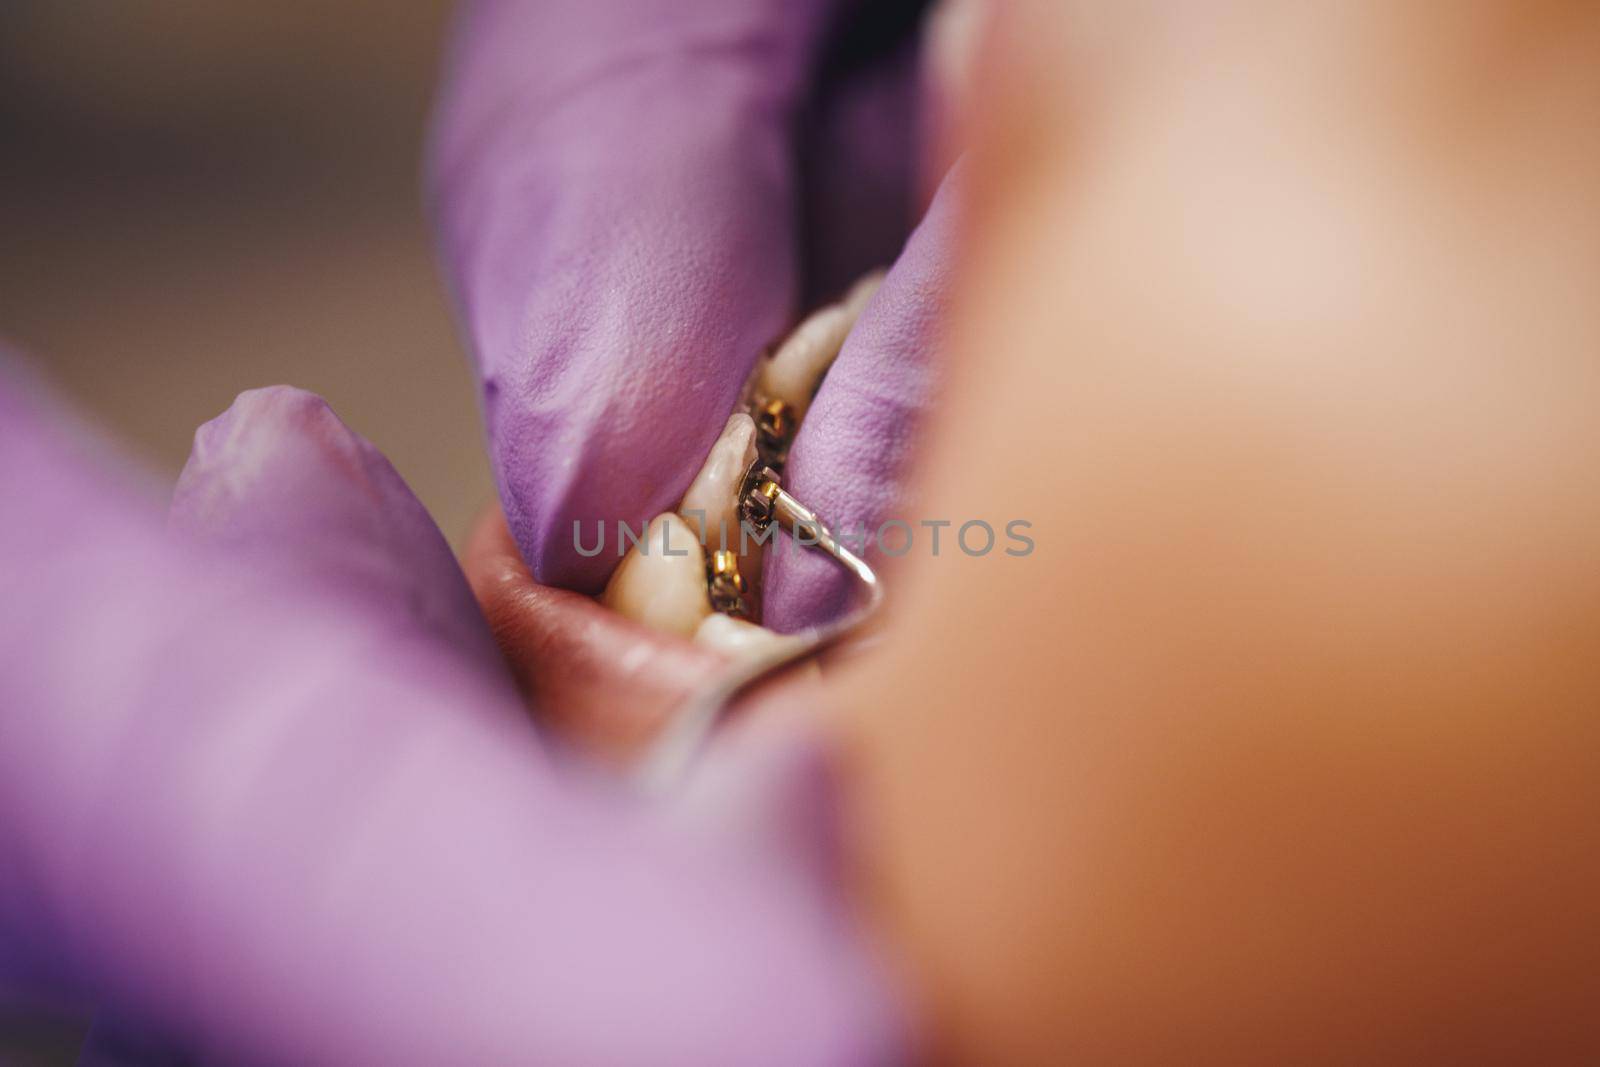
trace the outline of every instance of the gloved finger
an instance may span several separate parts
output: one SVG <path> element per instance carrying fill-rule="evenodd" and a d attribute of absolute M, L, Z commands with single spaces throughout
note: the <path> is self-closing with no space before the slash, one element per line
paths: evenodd
<path fill-rule="evenodd" d="M 950 296 L 955 268 L 964 169 L 958 165 L 941 187 L 922 223 L 857 323 L 808 410 L 787 463 L 786 486 L 846 539 L 864 540 L 870 554 L 882 559 L 879 526 L 895 520 L 917 524 L 905 514 L 906 490 L 918 429 L 935 394 L 940 324 Z M 836 617 L 848 609 L 854 580 L 831 559 L 781 538 L 767 553 L 764 575 L 764 623 L 784 633 Z M 896 539 L 890 551 L 899 551 L 901 534 L 888 530 Z"/>
<path fill-rule="evenodd" d="M 130 902 L 149 892 L 163 853 L 159 839 L 139 861 L 139 843 L 99 824 L 122 809 L 163 809 L 171 821 L 152 833 L 204 839 L 208 816 L 245 802 L 297 753 L 296 736 L 317 736 L 321 706 L 310 695 L 347 674 L 379 676 L 398 689 L 453 694 L 463 707 L 517 706 L 510 685 L 438 643 L 419 638 L 413 617 L 374 610 L 336 589 L 330 593 L 249 570 L 206 550 L 171 542 L 154 501 L 126 489 L 126 471 L 109 470 L 63 410 L 11 382 L 0 365 L 0 489 L 14 518 L 0 526 L 0 632 L 0 715 L 0 939 L 14 941 L 6 962 L 30 961 L 83 977 L 76 936 L 114 919 L 117 895 Z M 80 925 L 49 935 L 66 917 L 55 910 L 81 897 L 92 906 Z M 525 719 L 515 713 L 502 717 L 508 745 L 531 745 Z M 169 744 L 187 772 L 167 778 L 153 757 Z M 381 700 L 345 709 L 325 721 L 337 734 L 341 714 L 380 716 Z M 41 887 L 53 883 L 64 896 L 54 901 Z"/>
<path fill-rule="evenodd" d="M 226 412 L 200 427 L 173 496 L 167 526 L 189 543 L 213 549 L 275 579 L 339 593 L 342 600 L 414 624 L 421 640 L 441 640 L 495 670 L 499 662 L 483 619 L 441 532 L 385 456 L 341 421 L 322 398 L 302 390 L 281 386 L 242 392 Z M 184 1063 L 181 1053 L 136 1024 L 101 1013 L 87 1037 L 78 1062 L 84 1065 L 153 1065 Z"/>
<path fill-rule="evenodd" d="M 493 465 L 509 525 L 539 583 L 597 592 L 616 560 L 574 551 L 574 522 L 644 522 L 673 505 L 692 479 L 737 398 L 756 356 L 792 316 L 797 293 L 795 120 L 834 0 L 688 0 L 671 4 L 634 4 L 610 0 L 480 1 L 467 6 L 452 50 L 431 149 L 431 193 L 445 260 L 478 373 Z"/>
<path fill-rule="evenodd" d="M 260 572 L 339 594 L 369 609 L 410 621 L 426 639 L 439 639 L 480 660 L 487 668 L 499 662 L 488 628 L 443 534 L 386 457 L 343 423 L 320 396 L 284 385 L 242 392 L 226 412 L 200 427 L 173 496 L 168 527 L 186 540 L 225 553 Z"/>
<path fill-rule="evenodd" d="M 527 724 L 514 714 L 461 714 L 463 708 L 516 704 L 515 692 L 440 642 L 405 639 L 409 626 L 341 597 L 251 572 L 227 556 L 172 544 L 155 514 L 132 505 L 107 475 L 85 467 L 50 429 L 59 420 L 0 385 L 0 493 L 27 521 L 0 526 L 0 924 L 8 949 L 66 972 L 116 1014 L 182 1040 L 199 1058 L 249 1062 L 876 1063 L 894 1055 L 897 1032 L 876 971 L 829 885 L 787 856 L 736 835 L 690 832 L 550 770 Z"/>

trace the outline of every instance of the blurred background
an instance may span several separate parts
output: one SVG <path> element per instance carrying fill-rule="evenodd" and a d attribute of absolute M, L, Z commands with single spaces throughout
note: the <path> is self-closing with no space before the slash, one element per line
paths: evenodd
<path fill-rule="evenodd" d="M 223 4 L 208 0 L 123 0 L 105 4 L 7 0 L 0 4 L 0 336 L 26 351 L 57 387 L 169 480 L 183 464 L 194 429 L 246 388 L 284 382 L 321 392 L 345 421 L 385 451 L 457 545 L 473 513 L 492 493 L 468 369 L 435 268 L 418 185 L 425 119 L 450 6 L 445 0 L 278 0 L 270 4 Z M 71 1064 L 82 1039 L 83 1020 L 0 1016 L 0 1063 Z"/>
<path fill-rule="evenodd" d="M 279 0 L 271 4 L 220 4 L 210 0 L 119 0 L 111 5 L 7 0 L 0 4 L 0 336 L 27 352 L 61 390 L 166 476 L 182 467 L 195 426 L 223 411 L 242 389 L 283 382 L 323 393 L 344 420 L 386 452 L 455 544 L 491 491 L 470 378 L 435 267 L 419 189 L 425 119 L 451 5 L 443 0 Z"/>

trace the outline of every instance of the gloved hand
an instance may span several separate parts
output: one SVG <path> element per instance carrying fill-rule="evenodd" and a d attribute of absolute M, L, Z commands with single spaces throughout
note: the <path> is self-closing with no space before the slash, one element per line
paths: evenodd
<path fill-rule="evenodd" d="M 914 31 L 923 3 L 854 4 L 828 0 L 689 0 L 664 6 L 607 0 L 473 0 L 461 16 L 434 131 L 430 184 L 447 266 L 481 384 L 492 460 L 510 528 L 537 581 L 593 592 L 617 564 L 616 555 L 581 556 L 574 548 L 574 524 L 625 521 L 635 528 L 677 502 L 707 454 L 759 354 L 809 302 L 838 293 L 862 272 L 898 257 L 915 210 L 919 127 L 926 119 Z M 895 512 L 915 421 L 931 394 L 927 359 L 948 280 L 956 195 L 946 191 L 867 312 L 808 416 L 793 454 L 790 483 L 835 526 L 872 526 Z M 766 622 L 793 629 L 838 610 L 843 576 L 791 550 L 772 559 Z"/>
<path fill-rule="evenodd" d="M 0 990 L 91 999 L 153 1041 L 213 1063 L 878 1063 L 896 1056 L 900 1029 L 872 962 L 840 904 L 819 750 L 789 734 L 735 740 L 678 799 L 652 807 L 559 763 L 533 730 L 444 540 L 390 465 L 313 396 L 286 389 L 251 392 L 198 434 L 165 531 L 158 511 L 67 429 L 65 416 L 0 369 L 0 778 Z"/>

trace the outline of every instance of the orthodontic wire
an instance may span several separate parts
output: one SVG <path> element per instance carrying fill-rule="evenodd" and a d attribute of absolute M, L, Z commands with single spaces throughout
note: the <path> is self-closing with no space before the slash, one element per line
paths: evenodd
<path fill-rule="evenodd" d="M 816 532 L 816 542 L 797 540 L 798 544 L 816 548 L 850 571 L 867 594 L 862 602 L 848 614 L 832 622 L 778 638 L 772 644 L 731 665 L 729 669 L 698 688 L 683 701 L 636 770 L 636 782 L 643 791 L 659 795 L 682 781 L 736 697 L 756 684 L 822 652 L 860 628 L 880 610 L 885 595 L 880 579 L 867 562 L 844 545 L 822 525 L 816 514 L 782 490 L 778 474 L 757 464 L 745 481 L 749 488 L 741 494 L 743 508 L 764 524 L 775 522 L 792 535 L 797 527 Z"/>

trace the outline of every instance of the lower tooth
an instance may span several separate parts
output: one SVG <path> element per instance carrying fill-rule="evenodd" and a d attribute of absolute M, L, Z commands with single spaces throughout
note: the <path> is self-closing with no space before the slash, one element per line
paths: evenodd
<path fill-rule="evenodd" d="M 722 614 L 713 614 L 703 619 L 694 635 L 695 643 L 736 657 L 781 639 L 775 632 L 753 623 Z"/>
<path fill-rule="evenodd" d="M 707 590 L 704 552 L 694 531 L 677 515 L 666 512 L 650 522 L 642 541 L 630 549 L 603 592 L 601 601 L 621 614 L 659 630 L 692 637 L 711 611 Z"/>

